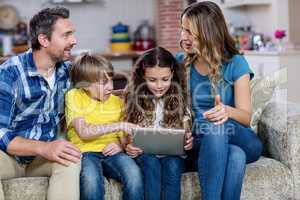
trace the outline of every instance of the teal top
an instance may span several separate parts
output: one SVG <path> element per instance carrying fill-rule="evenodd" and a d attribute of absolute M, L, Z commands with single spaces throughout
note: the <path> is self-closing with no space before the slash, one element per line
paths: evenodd
<path fill-rule="evenodd" d="M 223 78 L 219 81 L 217 89 L 219 94 L 221 98 L 222 103 L 235 107 L 234 96 L 234 82 L 244 75 L 249 74 L 251 80 L 254 76 L 254 73 L 253 73 L 244 57 L 241 55 L 235 55 L 229 60 L 223 62 L 221 67 Z M 214 107 L 214 98 L 211 92 L 211 83 L 207 75 L 203 75 L 198 72 L 193 64 L 191 64 L 189 74 L 189 82 L 188 82 L 190 90 L 190 94 L 192 99 L 192 109 L 195 114 L 195 118 L 202 118 L 202 113 Z M 184 55 L 183 53 L 179 53 L 174 57 L 181 63 L 183 63 Z"/>

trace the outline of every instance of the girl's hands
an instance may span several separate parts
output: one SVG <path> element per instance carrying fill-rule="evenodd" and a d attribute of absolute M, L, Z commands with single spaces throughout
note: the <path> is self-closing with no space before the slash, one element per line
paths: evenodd
<path fill-rule="evenodd" d="M 104 148 L 102 152 L 104 156 L 112 156 L 118 153 L 122 152 L 123 149 L 122 148 L 120 144 L 112 143 L 109 144 Z"/>
<path fill-rule="evenodd" d="M 143 150 L 137 147 L 135 147 L 130 143 L 128 144 L 127 144 L 125 149 L 127 154 L 131 157 L 134 158 L 143 153 Z"/>
<path fill-rule="evenodd" d="M 189 150 L 192 149 L 193 145 L 193 140 L 192 133 L 191 132 L 187 132 L 185 135 L 185 143 L 184 148 L 185 150 Z"/>
<path fill-rule="evenodd" d="M 225 122 L 229 119 L 229 115 L 228 111 L 227 106 L 222 103 L 220 97 L 220 95 L 216 95 L 215 100 L 215 107 L 203 113 L 204 118 L 212 122 L 214 122 L 215 125 L 219 125 L 224 123 Z"/>

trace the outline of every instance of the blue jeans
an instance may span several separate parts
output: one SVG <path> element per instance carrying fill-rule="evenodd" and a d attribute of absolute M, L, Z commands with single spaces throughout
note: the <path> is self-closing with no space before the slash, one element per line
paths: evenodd
<path fill-rule="evenodd" d="M 202 194 L 202 200 L 239 200 L 241 192 L 245 171 L 246 163 L 250 163 L 259 159 L 262 151 L 262 144 L 258 137 L 251 128 L 245 127 L 235 121 L 230 119 L 221 125 L 216 125 L 204 119 L 196 119 L 194 123 L 193 133 L 194 137 L 194 146 L 192 150 L 188 152 L 187 164 L 188 166 L 198 170 L 198 172 Z"/>
<path fill-rule="evenodd" d="M 181 190 L 180 191 L 181 179 L 181 175 L 184 170 L 184 161 L 181 157 L 177 156 L 167 156 L 159 158 L 154 155 L 150 154 L 142 154 L 136 158 L 136 161 L 141 168 L 144 176 L 144 180 L 145 200 L 161 200 L 159 199 L 167 200 L 171 199 L 174 200 L 180 200 Z"/>
<path fill-rule="evenodd" d="M 143 185 L 142 174 L 139 168 L 136 164 L 135 161 L 125 154 L 123 153 L 119 153 L 115 155 L 107 157 L 99 152 L 87 152 L 83 153 L 81 174 L 80 175 L 80 200 L 100 200 L 104 199 L 104 176 L 110 178 L 116 179 L 117 181 L 121 182 L 123 191 L 123 195 L 122 199 L 129 200 L 144 199 L 144 192 Z"/>

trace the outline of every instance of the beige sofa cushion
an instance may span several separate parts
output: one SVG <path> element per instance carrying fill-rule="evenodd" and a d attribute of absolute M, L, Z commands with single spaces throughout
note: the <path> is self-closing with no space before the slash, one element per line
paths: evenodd
<path fill-rule="evenodd" d="M 287 73 L 286 68 L 284 68 L 274 73 L 273 75 L 262 78 L 254 79 L 250 82 L 251 93 L 252 105 L 252 110 L 251 127 L 256 133 L 257 131 L 257 126 L 260 119 L 263 111 L 266 106 L 272 99 L 274 95 L 275 90 L 285 86 L 285 84 L 287 81 Z"/>

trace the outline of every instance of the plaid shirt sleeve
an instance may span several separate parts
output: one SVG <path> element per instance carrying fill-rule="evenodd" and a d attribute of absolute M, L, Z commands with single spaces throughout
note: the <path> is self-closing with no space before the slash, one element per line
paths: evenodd
<path fill-rule="evenodd" d="M 17 136 L 14 132 L 13 130 L 9 129 L 9 128 L 12 118 L 15 102 L 14 88 L 14 84 L 15 82 L 13 77 L 13 73 L 6 69 L 4 69 L 4 66 L 0 66 L 0 149 L 5 152 L 7 151 L 7 147 L 10 142 Z"/>

